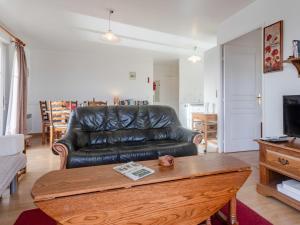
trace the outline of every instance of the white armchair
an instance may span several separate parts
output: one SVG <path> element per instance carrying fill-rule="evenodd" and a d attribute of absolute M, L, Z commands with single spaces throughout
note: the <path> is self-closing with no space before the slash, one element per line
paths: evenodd
<path fill-rule="evenodd" d="M 0 157 L 3 156 L 16 155 L 14 154 L 21 153 L 24 149 L 24 135 L 22 134 L 18 134 L 14 135 L 0 136 Z"/>
<path fill-rule="evenodd" d="M 17 174 L 19 170 L 23 169 L 26 165 L 26 157 L 23 153 L 24 147 L 24 135 L 20 134 L 15 135 L 0 136 L 0 197 L 6 189 L 10 186 L 11 193 L 16 192 L 17 188 Z"/>

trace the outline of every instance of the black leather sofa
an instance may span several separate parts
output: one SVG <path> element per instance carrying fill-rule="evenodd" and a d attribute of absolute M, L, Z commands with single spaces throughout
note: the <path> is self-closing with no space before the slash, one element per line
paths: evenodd
<path fill-rule="evenodd" d="M 71 114 L 66 135 L 60 140 L 53 145 L 53 151 L 61 156 L 61 169 L 100 165 L 133 161 L 151 160 L 163 155 L 171 155 L 177 157 L 195 155 L 197 154 L 197 148 L 195 143 L 199 143 L 202 139 L 200 133 L 183 128 L 180 123 L 175 112 L 171 107 L 150 105 L 146 106 L 112 106 L 90 107 L 79 107 Z"/>

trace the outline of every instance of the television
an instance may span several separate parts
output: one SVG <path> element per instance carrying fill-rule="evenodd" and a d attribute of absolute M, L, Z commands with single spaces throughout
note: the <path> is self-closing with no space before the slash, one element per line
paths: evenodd
<path fill-rule="evenodd" d="M 283 96 L 283 118 L 284 134 L 285 134 L 291 137 L 300 137 L 300 95 L 295 95 L 291 96 Z"/>

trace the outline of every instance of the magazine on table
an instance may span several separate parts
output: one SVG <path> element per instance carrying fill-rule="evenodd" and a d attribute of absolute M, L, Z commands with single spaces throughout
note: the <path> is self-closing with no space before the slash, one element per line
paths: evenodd
<path fill-rule="evenodd" d="M 154 173 L 154 170 L 153 170 L 138 163 L 134 162 L 130 162 L 114 167 L 113 169 L 131 179 L 135 181 L 147 176 L 148 176 Z"/>

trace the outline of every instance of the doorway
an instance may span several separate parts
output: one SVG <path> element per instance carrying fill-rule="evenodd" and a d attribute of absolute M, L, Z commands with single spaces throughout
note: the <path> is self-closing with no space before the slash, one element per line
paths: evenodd
<path fill-rule="evenodd" d="M 179 108 L 179 67 L 178 60 L 164 60 L 160 61 L 155 61 L 154 64 L 153 70 L 154 72 L 153 77 L 155 84 L 153 100 L 154 104 L 159 105 L 167 105 L 171 107 L 176 111 L 176 112 L 178 116 Z"/>
<path fill-rule="evenodd" d="M 262 106 L 261 108 L 262 85 L 262 29 L 258 29 L 223 45 L 223 116 L 224 120 L 223 129 L 223 146 L 224 152 L 237 152 L 254 150 L 258 150 L 258 145 L 254 140 L 261 137 Z"/>

